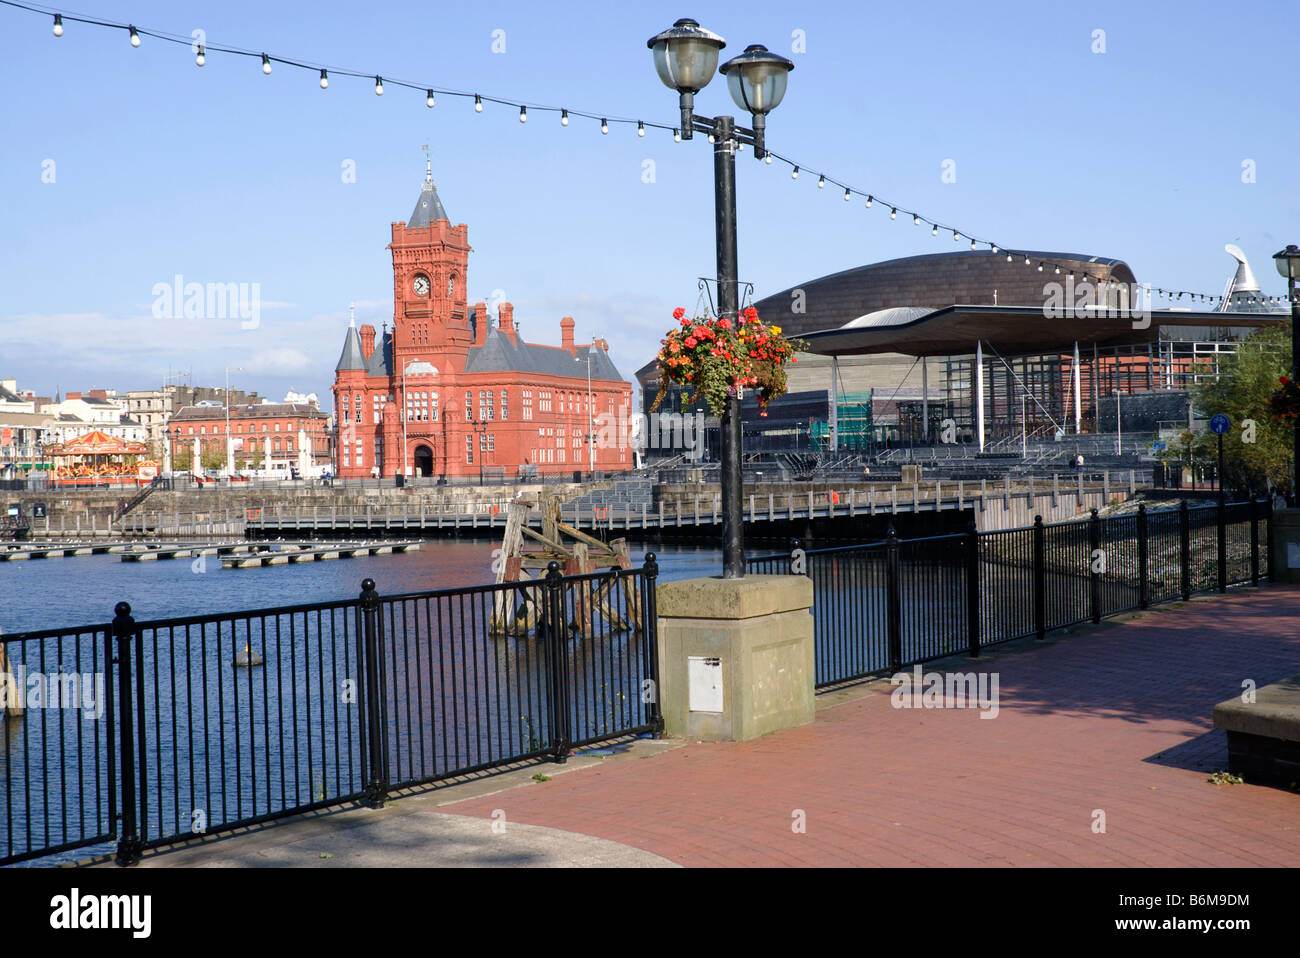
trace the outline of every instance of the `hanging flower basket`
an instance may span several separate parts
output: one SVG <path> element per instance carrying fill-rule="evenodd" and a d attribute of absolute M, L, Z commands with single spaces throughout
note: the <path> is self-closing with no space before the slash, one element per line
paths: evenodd
<path fill-rule="evenodd" d="M 1300 385 L 1285 376 L 1279 376 L 1280 388 L 1271 395 L 1269 402 L 1269 413 L 1276 421 L 1289 425 L 1295 425 L 1300 419 Z"/>
<path fill-rule="evenodd" d="M 753 306 L 744 310 L 736 322 L 724 317 L 687 318 L 680 306 L 672 314 L 678 325 L 663 339 L 657 356 L 660 372 L 660 386 L 650 412 L 657 410 L 672 382 L 691 390 L 689 403 L 704 398 L 713 416 L 722 417 L 728 398 L 742 395 L 744 388 L 754 388 L 761 415 L 765 416 L 767 403 L 787 392 L 786 364 L 797 362 L 796 351 L 808 347 L 804 341 L 783 336 L 780 326 L 763 324 Z"/>

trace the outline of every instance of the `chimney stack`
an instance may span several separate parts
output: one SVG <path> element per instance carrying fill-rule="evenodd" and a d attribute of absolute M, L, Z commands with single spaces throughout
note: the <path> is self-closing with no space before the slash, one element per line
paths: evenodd
<path fill-rule="evenodd" d="M 490 326 L 490 319 L 487 309 L 487 304 L 481 300 L 474 304 L 475 328 L 475 346 L 482 346 L 486 341 Z"/>
<path fill-rule="evenodd" d="M 513 304 L 504 301 L 499 308 L 499 321 L 498 328 L 509 338 L 512 343 L 516 343 L 516 331 L 514 327 L 513 314 Z"/>
<path fill-rule="evenodd" d="M 363 324 L 359 330 L 362 351 L 366 361 L 370 360 L 375 347 L 375 341 L 376 331 L 372 324 Z"/>
<path fill-rule="evenodd" d="M 562 348 L 567 350 L 571 353 L 576 356 L 576 348 L 574 342 L 574 328 L 575 324 L 573 318 L 566 316 L 561 319 Z"/>

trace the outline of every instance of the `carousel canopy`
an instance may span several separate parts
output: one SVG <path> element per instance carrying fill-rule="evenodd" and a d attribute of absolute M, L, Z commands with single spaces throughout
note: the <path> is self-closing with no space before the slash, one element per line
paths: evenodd
<path fill-rule="evenodd" d="M 64 457 L 94 455 L 142 455 L 148 453 L 149 447 L 145 443 L 127 440 L 111 436 L 99 430 L 95 430 L 58 445 L 46 447 L 46 455 L 53 457 Z"/>

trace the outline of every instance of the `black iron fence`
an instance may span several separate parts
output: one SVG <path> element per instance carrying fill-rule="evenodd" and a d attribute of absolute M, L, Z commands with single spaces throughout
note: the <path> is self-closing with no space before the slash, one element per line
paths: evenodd
<path fill-rule="evenodd" d="M 1048 523 L 1012 529 L 962 533 L 904 540 L 890 532 L 885 541 L 748 558 L 747 572 L 806 575 L 813 579 L 816 685 L 824 687 L 959 653 L 977 655 L 984 646 L 1054 630 L 1201 593 L 1259 581 L 1267 575 L 1271 500 L 1260 500 L 1149 510 L 1141 504 L 1135 512 L 1119 516 Z"/>
<path fill-rule="evenodd" d="M 544 579 L 383 597 L 368 578 L 357 599 L 137 623 L 121 602 L 112 624 L 0 636 L 3 739 L 0 743 L 0 865 L 115 842 L 119 864 L 135 861 L 144 849 L 355 800 L 378 807 L 390 791 L 536 759 L 564 760 L 574 748 L 618 737 L 661 732 L 654 591 L 658 568 L 652 553 L 642 568 L 564 577 L 553 562 Z"/>

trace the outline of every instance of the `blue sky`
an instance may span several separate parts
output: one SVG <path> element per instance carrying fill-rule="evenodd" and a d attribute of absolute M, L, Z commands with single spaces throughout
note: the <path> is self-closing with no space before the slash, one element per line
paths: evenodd
<path fill-rule="evenodd" d="M 604 334 L 625 377 L 650 358 L 675 305 L 695 306 L 698 277 L 713 274 L 712 165 L 707 140 L 676 144 L 667 133 L 615 126 L 603 137 L 597 122 L 533 112 L 523 125 L 514 109 L 442 97 L 430 111 L 422 93 L 335 75 L 324 92 L 315 73 L 278 65 L 265 77 L 257 60 L 211 53 L 201 70 L 188 49 L 147 37 L 133 50 L 125 33 L 71 23 L 57 40 L 49 18 L 0 6 L 0 322 L 0 373 L 42 393 L 90 387 L 151 388 L 171 370 L 191 371 L 195 383 L 220 384 L 226 365 L 243 366 L 231 384 L 279 398 L 288 387 L 326 394 L 352 300 L 360 323 L 391 320 L 390 222 L 409 217 L 424 173 L 423 142 L 432 142 L 435 181 L 452 221 L 470 224 L 470 297 L 511 299 L 526 339 L 558 344 L 560 316 L 574 315 L 580 340 Z M 1233 267 L 1222 244 L 1242 246 L 1268 294 L 1282 292 L 1269 255 L 1300 236 L 1300 169 L 1292 63 L 1300 8 L 1283 0 L 1234 11 L 1210 2 L 1051 4 L 1021 2 L 581 4 L 277 3 L 78 0 L 76 12 L 178 34 L 204 29 L 208 42 L 510 99 L 664 122 L 676 120 L 676 97 L 656 79 L 645 39 L 686 15 L 727 38 L 726 57 L 758 41 L 796 61 L 785 102 L 768 118 L 769 145 L 803 164 L 1005 246 L 1123 257 L 1141 282 L 1218 293 Z M 738 166 L 740 275 L 762 296 L 861 263 L 956 248 L 952 241 L 829 188 L 744 152 Z M 258 283 L 263 308 L 255 330 L 235 319 L 154 318 L 155 283 Z M 700 113 L 735 113 L 721 79 L 696 97 Z M 1105 53 L 1092 53 L 1094 30 L 1105 30 Z M 944 160 L 955 163 L 956 182 L 942 182 Z M 1254 161 L 1255 182 L 1243 182 L 1243 162 Z M 807 52 L 791 49 L 800 30 Z"/>

